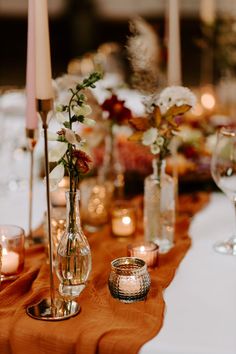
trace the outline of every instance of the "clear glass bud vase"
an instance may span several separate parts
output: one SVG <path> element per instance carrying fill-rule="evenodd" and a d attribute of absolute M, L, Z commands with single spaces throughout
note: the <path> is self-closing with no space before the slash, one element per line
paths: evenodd
<path fill-rule="evenodd" d="M 91 254 L 88 242 L 82 230 L 80 222 L 79 205 L 79 191 L 75 192 L 66 192 L 66 203 L 67 213 L 66 228 L 57 249 L 56 264 L 56 269 L 57 275 L 60 281 L 59 292 L 63 297 L 68 299 L 79 296 L 79 295 L 84 288 L 88 279 L 91 269 Z"/>
<path fill-rule="evenodd" d="M 115 199 L 122 199 L 124 196 L 124 170 L 120 160 L 116 137 L 115 137 L 111 131 L 105 136 L 105 149 L 104 154 L 103 163 L 101 167 L 98 172 L 98 179 L 101 183 L 108 182 L 112 185 L 113 190 L 112 194 Z"/>
<path fill-rule="evenodd" d="M 166 253 L 173 246 L 175 218 L 175 184 L 173 178 L 165 173 L 165 160 L 153 159 L 153 174 L 145 178 L 144 185 L 144 219 L 145 239 L 148 241 L 152 241 L 159 245 L 159 249 L 160 253 Z"/>

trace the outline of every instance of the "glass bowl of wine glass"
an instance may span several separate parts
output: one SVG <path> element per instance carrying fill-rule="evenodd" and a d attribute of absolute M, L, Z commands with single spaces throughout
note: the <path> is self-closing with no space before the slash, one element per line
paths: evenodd
<path fill-rule="evenodd" d="M 236 129 L 228 127 L 223 127 L 218 131 L 216 144 L 215 149 L 212 156 L 211 165 L 211 173 L 214 180 L 216 184 L 225 194 L 232 203 L 234 207 L 235 213 L 235 227 L 234 234 L 229 238 L 225 241 L 220 241 L 214 245 L 214 250 L 222 254 L 236 255 Z"/>

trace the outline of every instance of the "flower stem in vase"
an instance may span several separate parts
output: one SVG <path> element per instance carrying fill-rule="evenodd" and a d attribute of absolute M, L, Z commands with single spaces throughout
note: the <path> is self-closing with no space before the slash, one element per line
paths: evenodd
<path fill-rule="evenodd" d="M 79 208 L 79 191 L 75 192 L 67 192 L 67 226 L 58 247 L 56 267 L 58 277 L 60 281 L 59 291 L 62 296 L 69 299 L 78 296 L 85 286 L 91 270 L 91 254 L 89 245 L 80 225 Z"/>
<path fill-rule="evenodd" d="M 158 244 L 161 253 L 165 253 L 173 246 L 175 211 L 174 182 L 172 178 L 165 174 L 165 160 L 157 159 L 153 159 L 153 174 L 145 178 L 144 207 L 144 217 L 145 237 L 147 241 L 152 241 Z"/>

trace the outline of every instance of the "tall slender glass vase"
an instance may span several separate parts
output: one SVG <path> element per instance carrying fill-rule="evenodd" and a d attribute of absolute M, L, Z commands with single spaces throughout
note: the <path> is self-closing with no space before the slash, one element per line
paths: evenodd
<path fill-rule="evenodd" d="M 105 149 L 104 154 L 103 163 L 101 167 L 98 172 L 98 177 L 99 181 L 103 182 L 108 181 L 113 187 L 113 194 L 114 198 L 122 199 L 124 196 L 124 172 L 123 167 L 120 161 L 118 148 L 117 147 L 117 142 L 115 137 L 112 132 L 111 132 L 106 135 L 105 140 Z"/>
<path fill-rule="evenodd" d="M 113 199 L 123 199 L 124 193 L 124 177 L 123 168 L 119 160 L 118 152 L 115 139 L 111 133 L 108 133 L 105 139 L 105 148 L 103 162 L 98 172 L 98 177 L 87 178 L 82 181 L 80 185 L 81 195 L 81 214 L 84 228 L 90 232 L 94 232 L 98 230 L 108 222 L 109 218 L 111 204 Z"/>
<path fill-rule="evenodd" d="M 158 244 L 160 253 L 167 253 L 173 245 L 174 239 L 175 211 L 175 184 L 173 178 L 165 173 L 165 160 L 153 159 L 153 174 L 145 178 L 144 185 L 144 219 L 145 239 L 148 241 L 152 241 Z"/>
<path fill-rule="evenodd" d="M 88 242 L 82 230 L 80 222 L 79 205 L 79 191 L 75 192 L 66 192 L 66 203 L 67 213 L 66 228 L 64 233 L 58 246 L 56 260 L 56 269 L 57 275 L 60 281 L 59 292 L 63 297 L 68 299 L 79 296 L 79 295 L 86 285 L 91 269 L 91 254 Z"/>

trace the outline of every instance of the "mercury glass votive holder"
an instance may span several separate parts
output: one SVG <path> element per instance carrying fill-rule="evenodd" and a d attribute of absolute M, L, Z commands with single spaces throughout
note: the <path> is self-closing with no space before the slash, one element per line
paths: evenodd
<path fill-rule="evenodd" d="M 13 225 L 0 225 L 0 243 L 2 248 L 1 265 L 1 280 L 12 280 L 18 277 L 18 276 L 22 271 L 24 267 L 24 258 L 25 254 L 24 249 L 25 234 L 24 230 L 20 227 Z"/>
<path fill-rule="evenodd" d="M 136 228 L 136 214 L 134 206 L 133 206 L 127 201 L 118 201 L 114 203 L 111 213 L 111 225 L 112 233 L 114 236 L 121 237 L 126 237 L 133 236 L 135 232 Z"/>
<path fill-rule="evenodd" d="M 111 294 L 113 298 L 117 299 L 125 303 L 131 303 L 139 301 L 145 300 L 150 289 L 151 280 L 145 263 L 142 259 L 137 258 L 133 257 L 124 257 L 115 259 L 111 263 L 111 270 L 108 282 L 109 289 Z"/>
<path fill-rule="evenodd" d="M 100 182 L 97 178 L 90 177 L 83 180 L 80 185 L 81 199 L 80 207 L 82 223 L 85 230 L 89 232 L 96 232 L 102 227 L 109 221 L 110 205 L 111 204 L 114 187 L 113 183 L 109 181 Z"/>
<path fill-rule="evenodd" d="M 136 257 L 142 259 L 146 264 L 148 268 L 154 268 L 158 266 L 159 246 L 153 242 L 144 241 L 142 242 L 136 242 L 129 245 L 128 244 L 127 250 L 128 256 L 132 257 Z"/>

